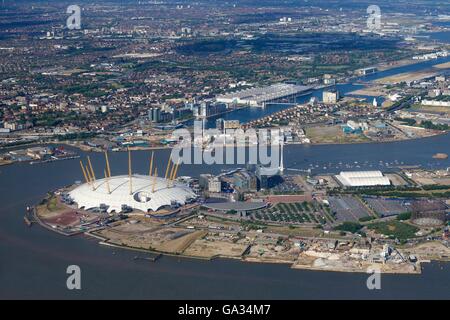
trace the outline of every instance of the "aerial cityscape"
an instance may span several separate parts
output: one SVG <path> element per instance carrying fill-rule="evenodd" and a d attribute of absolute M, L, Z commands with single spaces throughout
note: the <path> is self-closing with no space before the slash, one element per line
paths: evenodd
<path fill-rule="evenodd" d="M 0 3 L 0 261 L 0 299 L 289 299 L 450 299 L 450 1 L 380 0 L 195 0 L 76 0 L 5 0 Z M 222 308 L 222 314 L 270 314 L 270 310 L 256 307 L 243 310 Z M 188 305 L 177 314 L 211 314 L 214 310 L 189 309 Z"/>

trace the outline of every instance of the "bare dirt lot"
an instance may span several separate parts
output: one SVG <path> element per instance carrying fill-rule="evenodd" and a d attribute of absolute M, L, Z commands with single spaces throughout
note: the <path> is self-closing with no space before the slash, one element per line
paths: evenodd
<path fill-rule="evenodd" d="M 432 241 L 432 242 L 424 243 L 409 249 L 403 249 L 402 252 L 409 254 L 413 254 L 417 256 L 420 260 L 445 260 L 450 261 L 450 248 L 446 247 L 441 243 Z"/>
<path fill-rule="evenodd" d="M 370 141 L 367 137 L 357 134 L 345 134 L 340 125 L 336 126 L 320 126 L 308 128 L 306 130 L 306 136 L 310 139 L 312 143 L 323 144 L 338 144 L 345 143 L 366 142 Z"/>
<path fill-rule="evenodd" d="M 254 261 L 266 262 L 289 263 L 293 263 L 297 259 L 299 255 L 301 250 L 298 248 L 287 246 L 267 244 L 257 244 L 252 246 L 249 253 L 245 260 Z"/>
<path fill-rule="evenodd" d="M 108 241 L 114 244 L 123 245 L 135 248 L 154 250 L 168 253 L 177 254 L 183 253 L 186 248 L 196 240 L 205 236 L 208 232 L 202 231 L 187 230 L 183 228 L 176 228 L 172 227 L 166 228 L 161 228 L 153 224 L 124 222 L 124 223 L 98 232 L 99 235 L 108 239 Z"/>
<path fill-rule="evenodd" d="M 75 211 L 65 211 L 61 213 L 53 216 L 49 218 L 43 218 L 42 221 L 49 224 L 61 226 L 71 226 L 77 224 L 80 220 L 80 215 Z"/>
<path fill-rule="evenodd" d="M 450 68 L 450 62 L 446 62 L 448 63 L 444 63 L 436 65 L 433 67 L 440 69 L 446 69 Z"/>
<path fill-rule="evenodd" d="M 46 224 L 63 228 L 68 227 L 74 227 L 85 223 L 92 222 L 99 220 L 98 216 L 92 213 L 82 210 L 76 210 L 70 207 L 63 204 L 58 197 L 55 196 L 50 198 L 44 203 L 36 207 L 38 217 Z"/>
<path fill-rule="evenodd" d="M 417 170 L 413 172 L 412 173 L 412 180 L 417 183 L 421 185 L 450 185 L 450 175 L 444 170 L 435 172 L 431 171 L 423 170 Z"/>
<path fill-rule="evenodd" d="M 389 173 L 385 176 L 391 181 L 394 186 L 404 186 L 408 184 L 400 175 L 393 173 Z"/>
<path fill-rule="evenodd" d="M 365 87 L 361 89 L 351 92 L 350 94 L 354 95 L 371 96 L 385 96 L 386 94 L 386 90 L 380 85 L 374 85 L 376 86 Z"/>
<path fill-rule="evenodd" d="M 222 241 L 202 239 L 198 239 L 190 246 L 184 251 L 184 254 L 191 256 L 197 257 L 212 258 L 216 256 L 233 257 L 237 258 L 242 256 L 248 246 L 247 244 L 240 242 L 235 243 L 226 241 Z"/>

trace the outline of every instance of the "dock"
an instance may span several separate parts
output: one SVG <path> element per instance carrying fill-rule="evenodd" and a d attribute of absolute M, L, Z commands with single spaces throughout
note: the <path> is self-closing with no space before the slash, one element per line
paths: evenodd
<path fill-rule="evenodd" d="M 135 261 L 142 261 L 140 260 L 146 261 L 155 262 L 160 258 L 162 257 L 162 254 L 157 254 L 153 256 L 144 256 L 146 257 L 140 256 L 136 256 L 132 259 Z"/>

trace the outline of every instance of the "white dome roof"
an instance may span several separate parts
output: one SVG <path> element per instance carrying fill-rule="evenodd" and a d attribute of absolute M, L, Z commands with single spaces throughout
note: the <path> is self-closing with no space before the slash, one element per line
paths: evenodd
<path fill-rule="evenodd" d="M 170 206 L 173 202 L 183 205 L 190 199 L 196 198 L 195 193 L 187 186 L 176 183 L 171 183 L 171 187 L 167 187 L 167 179 L 156 177 L 155 192 L 152 192 L 153 184 L 153 177 L 141 175 L 132 175 L 132 193 L 130 196 L 129 177 L 125 175 L 108 178 L 111 194 L 108 190 L 106 179 L 100 179 L 95 181 L 95 191 L 92 186 L 86 183 L 79 186 L 69 193 L 71 197 L 77 204 L 79 208 L 83 207 L 86 209 L 97 208 L 103 204 L 107 206 L 107 211 L 110 212 L 114 211 L 118 213 L 122 211 L 122 206 L 125 205 L 134 209 L 146 212 L 150 210 L 156 211 L 165 206 Z"/>

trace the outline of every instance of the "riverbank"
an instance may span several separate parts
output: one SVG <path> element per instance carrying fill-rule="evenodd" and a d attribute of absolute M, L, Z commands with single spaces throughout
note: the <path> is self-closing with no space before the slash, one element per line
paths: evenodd
<path fill-rule="evenodd" d="M 420 262 L 415 264 L 401 265 L 381 265 L 378 263 L 367 263 L 363 264 L 358 261 L 351 262 L 350 260 L 346 260 L 346 263 L 341 263 L 337 260 L 326 260 L 322 258 L 314 258 L 305 254 L 300 254 L 299 259 L 295 261 L 278 258 L 271 258 L 248 256 L 243 256 L 239 257 L 222 254 L 216 254 L 208 257 L 166 252 L 157 250 L 145 249 L 111 243 L 111 239 L 102 236 L 97 233 L 86 232 L 85 234 L 98 240 L 100 245 L 151 254 L 191 259 L 210 261 L 218 259 L 227 259 L 238 260 L 241 262 L 248 262 L 262 264 L 279 264 L 288 266 L 293 269 L 302 270 L 310 270 L 326 272 L 361 273 L 367 273 L 367 270 L 375 268 L 384 274 L 421 274 L 421 266 Z M 249 247 L 246 251 L 250 249 Z"/>
<path fill-rule="evenodd" d="M 424 140 L 435 137 L 442 136 L 446 135 L 450 133 L 450 131 L 441 131 L 443 132 L 438 132 L 432 135 L 421 137 L 417 137 L 401 139 L 397 140 L 379 141 L 368 140 L 366 141 L 357 141 L 350 143 L 311 143 L 307 144 L 299 142 L 291 142 L 290 143 L 285 145 L 298 145 L 321 146 L 337 146 L 342 145 L 340 146 L 351 145 L 376 144 L 389 144 L 401 142 L 413 141 Z"/>
<path fill-rule="evenodd" d="M 368 138 L 364 139 L 350 139 L 344 142 L 315 142 L 305 143 L 298 141 L 293 141 L 285 144 L 288 145 L 301 145 L 316 146 L 339 145 L 354 145 L 371 143 L 378 144 L 418 140 L 448 134 L 450 131 L 438 131 L 435 130 L 431 131 L 420 131 L 421 134 L 427 133 L 427 135 L 414 137 L 406 136 L 399 139 L 392 139 L 380 141 L 381 140 L 372 140 Z M 174 146 L 168 145 L 167 146 L 147 147 L 142 147 L 130 148 L 131 151 L 147 151 L 168 150 L 172 150 Z M 103 153 L 104 150 L 89 148 L 80 148 L 76 145 L 68 144 L 66 145 L 77 148 L 83 151 Z M 222 144 L 219 146 L 226 147 L 232 147 L 236 145 L 231 144 Z M 115 151 L 118 152 L 125 152 L 128 150 Z M 417 130 L 421 129 L 419 126 Z M 321 126 L 315 126 L 318 128 Z M 279 129 L 278 127 L 273 129 Z M 251 146 L 247 144 L 247 147 Z"/>
<path fill-rule="evenodd" d="M 158 255 L 210 261 L 220 258 L 239 260 L 243 262 L 287 264 L 293 269 L 355 273 L 365 273 L 370 268 L 376 268 L 387 274 L 421 274 L 421 262 L 433 259 L 440 261 L 439 257 L 450 256 L 450 249 L 444 247 L 436 248 L 427 247 L 425 251 L 408 248 L 408 256 L 426 256 L 413 264 L 403 259 L 388 263 L 374 262 L 366 257 L 373 255 L 378 257 L 383 248 L 379 243 L 371 249 L 355 244 L 343 250 L 330 250 L 329 243 L 333 242 L 345 244 L 350 240 L 340 237 L 334 238 L 327 233 L 327 237 L 313 237 L 307 248 L 300 249 L 295 238 L 302 237 L 301 232 L 295 237 L 282 233 L 272 233 L 275 231 L 259 232 L 243 229 L 240 221 L 221 219 L 204 213 L 201 217 L 194 213 L 181 218 L 156 219 L 141 215 L 132 215 L 128 219 L 115 221 L 109 224 L 106 219 L 101 222 L 94 214 L 81 210 L 73 214 L 70 207 L 65 206 L 54 197 L 49 197 L 38 207 L 33 210 L 35 221 L 47 230 L 56 232 L 65 236 L 83 234 L 98 240 L 100 245 Z M 77 229 L 77 218 L 87 231 L 64 232 L 68 227 L 61 229 L 57 226 L 62 223 Z M 281 244 L 280 239 L 284 239 Z"/>

